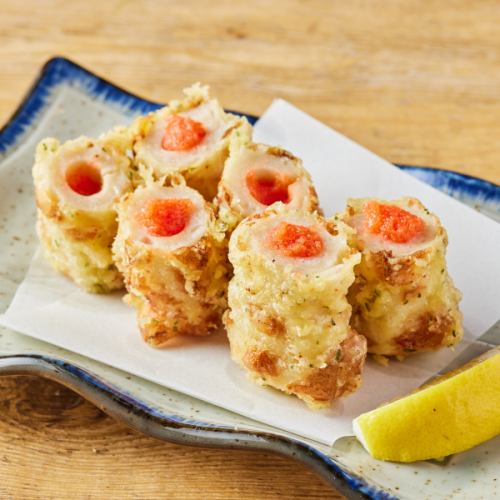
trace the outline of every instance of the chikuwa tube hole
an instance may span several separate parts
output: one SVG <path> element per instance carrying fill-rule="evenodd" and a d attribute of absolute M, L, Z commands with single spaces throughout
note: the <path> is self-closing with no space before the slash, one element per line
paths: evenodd
<path fill-rule="evenodd" d="M 365 218 L 364 224 L 365 230 L 373 234 L 376 234 L 387 240 L 397 243 L 407 243 L 420 237 L 425 233 L 426 225 L 422 219 L 406 210 L 394 205 L 383 204 L 373 200 L 366 203 L 363 208 L 363 214 Z"/>
<path fill-rule="evenodd" d="M 206 131 L 202 123 L 194 120 L 188 117 L 184 117 L 180 115 L 175 114 L 167 117 L 165 125 L 165 130 L 161 145 L 164 150 L 169 151 L 188 151 L 199 145 L 206 135 Z"/>
<path fill-rule="evenodd" d="M 65 175 L 65 179 L 68 186 L 76 193 L 82 196 L 93 196 L 101 191 L 103 182 L 100 170 L 95 166 L 90 163 L 83 162 L 79 162 L 69 166 L 66 170 Z"/>
<path fill-rule="evenodd" d="M 139 212 L 139 221 L 147 230 L 151 236 L 160 237 L 170 237 L 181 233 L 187 227 L 196 208 L 193 202 L 188 199 L 154 199 L 148 201 Z"/>
<path fill-rule="evenodd" d="M 246 183 L 251 195 L 261 204 L 269 206 L 276 202 L 290 203 L 291 199 L 289 191 L 289 186 L 295 182 L 295 177 L 287 174 L 264 168 L 257 168 L 248 172 L 246 179 Z"/>
<path fill-rule="evenodd" d="M 282 222 L 270 232 L 269 239 L 269 243 L 270 247 L 282 255 L 287 257 L 300 258 L 309 258 L 318 257 L 324 252 L 324 242 L 318 231 L 313 227 L 293 224 L 285 222 Z"/>

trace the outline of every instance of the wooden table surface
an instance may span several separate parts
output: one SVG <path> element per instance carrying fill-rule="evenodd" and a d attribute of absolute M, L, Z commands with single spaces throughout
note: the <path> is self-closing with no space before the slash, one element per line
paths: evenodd
<path fill-rule="evenodd" d="M 178 95 L 182 87 L 199 80 L 210 84 L 225 106 L 258 115 L 276 96 L 283 97 L 392 162 L 450 168 L 500 183 L 500 3 L 496 1 L 304 1 L 294 0 L 141 2 L 122 0 L 71 2 L 66 1 L 0 0 L 0 123 L 9 117 L 43 63 L 52 55 L 65 55 L 136 93 L 162 101 Z M 262 453 L 194 449 L 163 443 L 128 430 L 73 393 L 53 383 L 30 377 L 0 378 L 0 498 L 304 498 L 340 498 L 314 474 L 290 460 Z"/>

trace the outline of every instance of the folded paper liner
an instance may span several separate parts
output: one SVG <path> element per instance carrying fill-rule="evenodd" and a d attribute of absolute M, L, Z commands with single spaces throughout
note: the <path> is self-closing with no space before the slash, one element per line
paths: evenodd
<path fill-rule="evenodd" d="M 330 410 L 311 411 L 299 399 L 250 383 L 243 371 L 230 359 L 229 348 L 224 332 L 205 338 L 181 339 L 171 347 L 159 350 L 145 345 L 137 329 L 134 310 L 123 304 L 121 294 L 93 295 L 83 292 L 68 280 L 52 271 L 38 251 L 8 310 L 0 319 L 0 323 L 17 331 L 81 354 L 165 386 L 283 430 L 329 445 L 340 437 L 352 434 L 352 421 L 356 416 L 400 395 L 410 392 L 448 363 L 498 319 L 500 300 L 500 224 L 417 180 L 282 100 L 276 100 L 255 125 L 255 141 L 282 146 L 302 158 L 313 179 L 326 215 L 343 210 L 348 197 L 377 197 L 389 199 L 405 196 L 416 197 L 440 217 L 449 234 L 448 267 L 455 284 L 464 294 L 461 308 L 464 314 L 465 339 L 455 350 L 447 349 L 434 353 L 414 355 L 403 362 L 393 361 L 386 368 L 368 360 L 363 376 L 362 386 L 357 392 L 336 402 Z"/>

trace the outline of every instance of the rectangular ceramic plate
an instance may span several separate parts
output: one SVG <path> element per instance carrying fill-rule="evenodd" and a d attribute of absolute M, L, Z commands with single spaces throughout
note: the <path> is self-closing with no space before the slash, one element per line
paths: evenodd
<path fill-rule="evenodd" d="M 59 381 L 82 395 L 116 418 L 143 432 L 168 441 L 203 446 L 262 449 L 288 455 L 311 466 L 349 498 L 399 498 L 493 498 L 500 494 L 497 482 L 497 475 L 500 462 L 500 438 L 453 457 L 445 465 L 429 462 L 410 464 L 385 463 L 372 459 L 354 438 L 342 438 L 332 448 L 279 431 L 280 435 L 272 428 L 67 351 L 0 327 L 0 374 L 33 373 Z M 26 271 L 37 243 L 34 230 L 35 210 L 32 191 L 31 168 L 35 145 L 42 137 L 55 136 L 64 140 L 84 134 L 94 136 L 117 124 L 127 123 L 135 116 L 157 109 L 160 105 L 137 97 L 100 78 L 66 59 L 56 58 L 48 62 L 16 113 L 0 132 L 0 313 L 5 311 Z M 399 166 L 428 183 L 500 221 L 500 187 L 481 180 L 442 170 Z"/>

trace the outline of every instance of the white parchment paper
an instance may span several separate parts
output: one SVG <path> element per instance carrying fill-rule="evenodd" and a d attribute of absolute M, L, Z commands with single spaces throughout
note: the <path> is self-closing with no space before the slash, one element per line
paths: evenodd
<path fill-rule="evenodd" d="M 351 425 L 353 418 L 385 401 L 411 391 L 455 357 L 472 340 L 497 321 L 500 308 L 500 225 L 395 168 L 387 162 L 325 126 L 284 101 L 279 100 L 274 102 L 255 126 L 255 140 L 284 147 L 303 159 L 315 182 L 322 206 L 328 216 L 343 209 L 347 198 L 373 196 L 389 199 L 408 195 L 417 197 L 430 209 L 439 215 L 449 234 L 448 266 L 456 284 L 464 293 L 462 305 L 467 339 L 455 350 L 446 349 L 437 353 L 418 355 L 403 362 L 393 362 L 386 368 L 369 361 L 366 366 L 361 389 L 354 394 L 337 402 L 331 410 L 311 411 L 299 400 L 270 389 L 260 387 L 247 380 L 242 370 L 230 360 L 228 345 L 223 333 L 202 339 L 182 339 L 170 348 L 159 350 L 147 346 L 142 340 L 136 327 L 134 311 L 122 303 L 120 294 L 97 296 L 84 293 L 69 281 L 52 271 L 39 252 L 35 255 L 26 278 L 20 286 L 8 310 L 0 319 L 0 323 L 17 331 L 54 344 L 278 428 L 330 445 L 339 437 L 352 434 Z"/>

